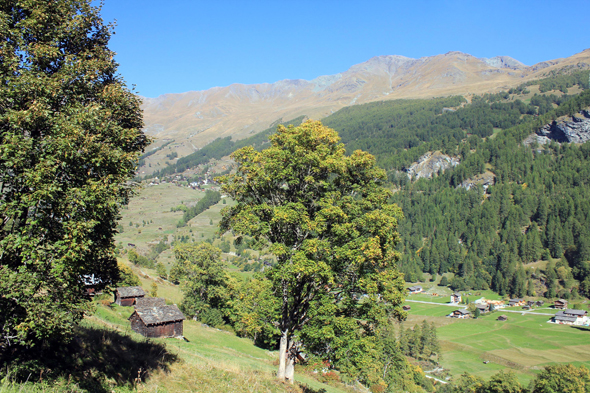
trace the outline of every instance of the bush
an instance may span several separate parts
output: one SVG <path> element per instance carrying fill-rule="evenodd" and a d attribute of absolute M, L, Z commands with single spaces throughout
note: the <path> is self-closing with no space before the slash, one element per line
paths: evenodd
<path fill-rule="evenodd" d="M 208 308 L 199 313 L 199 318 L 200 322 L 208 325 L 214 327 L 222 326 L 224 323 L 223 316 L 220 310 L 212 308 Z"/>
<path fill-rule="evenodd" d="M 448 286 L 448 280 L 446 276 L 443 276 L 440 281 L 439 286 Z"/>

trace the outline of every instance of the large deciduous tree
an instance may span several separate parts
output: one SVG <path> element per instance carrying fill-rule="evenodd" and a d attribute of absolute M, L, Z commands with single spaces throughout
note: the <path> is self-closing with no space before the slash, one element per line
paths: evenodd
<path fill-rule="evenodd" d="M 308 121 L 298 127 L 278 127 L 276 134 L 270 137 L 271 147 L 259 152 L 250 147 L 243 148 L 232 155 L 237 164 L 237 172 L 220 178 L 222 189 L 238 203 L 224 209 L 221 230 L 233 230 L 235 234 L 252 236 L 260 245 L 268 245 L 277 259 L 277 264 L 265 272 L 281 305 L 278 326 L 281 334 L 278 379 L 293 381 L 294 347 L 297 341 L 302 342 L 307 353 L 327 360 L 353 378 L 363 378 L 362 373 L 373 367 L 378 360 L 378 327 L 389 317 L 400 318 L 404 315 L 400 307 L 404 290 L 404 281 L 394 265 L 399 256 L 394 247 L 398 242 L 397 224 L 402 215 L 398 207 L 387 202 L 391 194 L 379 184 L 385 177 L 384 171 L 378 168 L 372 155 L 358 150 L 348 157 L 336 132 L 318 122 Z"/>
<path fill-rule="evenodd" d="M 99 8 L 92 6 L 90 0 L 0 0 L 0 352 L 13 344 L 28 344 L 66 330 L 81 319 L 88 303 L 84 295 L 84 281 L 91 274 L 102 288 L 111 285 L 119 279 L 113 238 L 121 204 L 126 203 L 132 191 L 129 181 L 134 175 L 138 156 L 149 141 L 141 130 L 143 123 L 139 100 L 125 85 L 117 70 L 114 54 L 107 46 L 113 28 L 102 21 Z"/>

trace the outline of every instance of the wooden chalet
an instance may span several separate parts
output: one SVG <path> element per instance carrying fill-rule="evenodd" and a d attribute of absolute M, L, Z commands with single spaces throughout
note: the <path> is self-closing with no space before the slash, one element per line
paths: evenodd
<path fill-rule="evenodd" d="M 166 302 L 165 298 L 143 297 L 138 297 L 136 300 L 135 306 L 136 308 L 145 307 L 154 307 L 165 306 Z"/>
<path fill-rule="evenodd" d="M 405 305 L 402 307 L 404 311 L 408 311 L 411 310 L 411 306 L 409 305 Z"/>
<path fill-rule="evenodd" d="M 553 318 L 553 322 L 555 323 L 562 324 L 575 324 L 577 321 L 577 316 L 567 315 L 563 311 L 559 311 Z"/>
<path fill-rule="evenodd" d="M 563 299 L 559 299 L 554 302 L 554 308 L 559 309 L 567 309 L 568 303 L 568 301 Z"/>
<path fill-rule="evenodd" d="M 409 293 L 410 294 L 419 293 L 423 292 L 423 288 L 420 286 L 413 286 L 409 288 L 408 287 Z"/>
<path fill-rule="evenodd" d="M 453 293 L 450 298 L 450 302 L 453 303 L 460 303 L 462 298 L 460 293 Z"/>
<path fill-rule="evenodd" d="M 183 322 L 186 318 L 176 305 L 167 305 L 169 306 L 145 307 L 136 308 L 134 312 L 129 318 L 132 330 L 146 337 L 183 337 Z"/>
<path fill-rule="evenodd" d="M 469 311 L 468 311 L 464 309 L 454 310 L 453 313 L 449 316 L 453 318 L 457 318 L 464 319 L 469 318 L 470 314 Z"/>
<path fill-rule="evenodd" d="M 478 303 L 477 305 L 476 303 L 476 308 L 479 309 L 480 313 L 488 313 L 490 310 L 490 305 L 487 303 Z"/>
<path fill-rule="evenodd" d="M 501 315 L 496 319 L 499 321 L 507 321 L 508 317 L 505 315 Z"/>
<path fill-rule="evenodd" d="M 145 297 L 146 293 L 141 287 L 137 286 L 135 287 L 120 287 L 116 289 L 114 295 L 115 299 L 114 302 L 121 306 L 131 306 L 135 305 L 137 298 Z"/>

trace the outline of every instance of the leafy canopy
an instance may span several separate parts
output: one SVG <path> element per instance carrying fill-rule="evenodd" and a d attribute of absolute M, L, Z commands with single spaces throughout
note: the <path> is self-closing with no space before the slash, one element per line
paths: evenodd
<path fill-rule="evenodd" d="M 141 131 L 143 124 L 139 98 L 127 89 L 117 71 L 117 66 L 107 45 L 112 32 L 110 26 L 104 25 L 97 8 L 88 0 L 2 0 L 0 4 L 0 339 L 0 350 L 14 344 L 26 344 L 70 329 L 82 316 L 88 304 L 84 296 L 84 276 L 93 274 L 103 288 L 119 280 L 113 240 L 120 206 L 127 202 L 132 190 L 128 182 L 134 175 L 137 158 L 149 141 Z"/>
<path fill-rule="evenodd" d="M 379 185 L 386 175 L 376 166 L 373 155 L 359 151 L 347 156 L 336 132 L 315 121 L 308 121 L 297 127 L 279 126 L 276 134 L 270 137 L 271 147 L 259 152 L 248 146 L 231 155 L 238 165 L 237 173 L 219 177 L 223 191 L 238 203 L 222 211 L 221 231 L 233 230 L 237 235 L 249 235 L 261 246 L 268 246 L 277 259 L 277 264 L 264 272 L 281 304 L 279 326 L 282 335 L 281 347 L 294 345 L 294 333 L 304 344 L 307 352 L 343 365 L 350 375 L 356 376 L 363 367 L 378 357 L 376 327 L 390 315 L 401 319 L 404 313 L 399 306 L 404 291 L 403 280 L 394 265 L 398 257 L 395 246 L 399 240 L 396 223 L 402 216 L 401 209 L 386 202 L 392 194 Z"/>

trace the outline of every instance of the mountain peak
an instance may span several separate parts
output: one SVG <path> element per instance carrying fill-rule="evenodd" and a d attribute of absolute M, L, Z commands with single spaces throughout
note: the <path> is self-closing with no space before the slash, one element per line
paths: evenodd
<path fill-rule="evenodd" d="M 526 68 L 527 66 L 519 61 L 515 59 L 508 56 L 496 56 L 491 58 L 481 58 L 485 63 L 493 67 L 500 68 L 506 68 L 516 70 L 520 70 Z"/>

